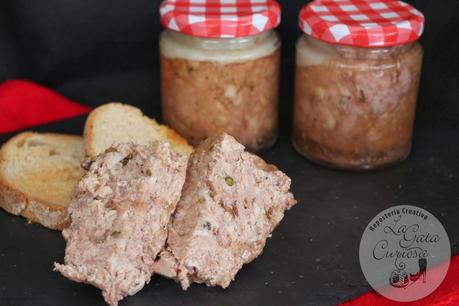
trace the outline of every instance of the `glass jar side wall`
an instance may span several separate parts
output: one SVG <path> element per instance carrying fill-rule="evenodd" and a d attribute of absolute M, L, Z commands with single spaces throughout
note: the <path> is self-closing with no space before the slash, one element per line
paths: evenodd
<path fill-rule="evenodd" d="M 258 151 L 266 148 L 273 144 L 277 136 L 278 94 L 280 52 L 278 35 L 272 32 L 258 37 L 252 37 L 250 44 L 246 41 L 237 48 L 223 52 L 219 48 L 203 48 L 202 43 L 188 45 L 182 40 L 173 43 L 184 44 L 184 48 L 192 48 L 196 56 L 191 58 L 189 53 L 183 57 L 168 53 L 169 49 L 161 47 L 161 80 L 163 117 L 166 123 L 195 145 L 207 137 L 223 132 L 230 134 L 253 151 Z"/>
<path fill-rule="evenodd" d="M 311 160 L 333 167 L 356 170 L 380 168 L 404 159 L 409 154 L 410 148 L 422 58 L 422 49 L 418 43 L 388 48 L 369 49 L 331 45 L 305 36 L 299 39 L 297 46 L 296 88 L 294 111 L 294 123 L 293 143 L 297 150 Z"/>

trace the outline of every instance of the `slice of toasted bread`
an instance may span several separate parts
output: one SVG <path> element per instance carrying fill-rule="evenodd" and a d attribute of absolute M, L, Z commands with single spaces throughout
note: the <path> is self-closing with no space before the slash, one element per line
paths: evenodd
<path fill-rule="evenodd" d="M 249 263 L 261 254 L 266 242 L 287 211 L 297 202 L 290 190 L 291 180 L 287 175 L 278 170 L 276 166 L 268 164 L 259 157 L 250 153 L 230 135 L 221 134 L 209 138 L 199 144 L 191 155 L 188 164 L 186 177 L 179 202 L 168 226 L 168 237 L 163 251 L 154 268 L 156 273 L 176 279 L 185 291 L 193 283 L 204 283 L 208 286 L 220 286 L 226 289 L 243 265 Z"/>
<path fill-rule="evenodd" d="M 67 207 L 74 194 L 78 182 L 85 171 L 79 166 L 84 156 L 84 147 L 82 137 L 78 136 L 58 134 L 44 134 L 25 132 L 14 137 L 4 144 L 0 151 L 0 207 L 15 215 L 21 215 L 32 221 L 40 223 L 46 227 L 53 229 L 62 229 L 67 223 Z"/>
<path fill-rule="evenodd" d="M 102 152 L 113 145 L 126 142 L 133 142 L 138 144 L 145 145 L 156 140 L 161 140 L 169 142 L 174 150 L 188 155 L 192 152 L 192 148 L 187 141 L 171 129 L 166 126 L 158 124 L 154 119 L 149 118 L 142 113 L 140 109 L 132 106 L 120 103 L 108 103 L 93 110 L 88 117 L 84 129 L 84 137 L 86 156 L 93 157 Z"/>

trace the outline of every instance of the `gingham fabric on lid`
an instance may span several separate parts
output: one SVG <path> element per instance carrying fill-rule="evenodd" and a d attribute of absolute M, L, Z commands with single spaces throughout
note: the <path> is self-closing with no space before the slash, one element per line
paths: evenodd
<path fill-rule="evenodd" d="M 161 23 L 165 28 L 194 36 L 213 38 L 220 38 L 241 37 L 254 35 L 275 28 L 280 22 L 281 9 L 278 3 L 273 0 L 164 0 L 160 6 Z"/>
<path fill-rule="evenodd" d="M 300 12 L 300 28 L 307 34 L 317 39 L 331 43 L 356 46 L 361 47 L 378 47 L 399 45 L 411 42 L 416 40 L 422 35 L 424 24 L 424 16 L 418 10 L 406 3 L 400 1 L 390 0 L 316 0 L 305 6 Z"/>

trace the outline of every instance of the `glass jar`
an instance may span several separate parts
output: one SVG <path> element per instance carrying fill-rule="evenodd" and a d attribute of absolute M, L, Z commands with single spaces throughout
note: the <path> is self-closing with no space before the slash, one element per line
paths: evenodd
<path fill-rule="evenodd" d="M 319 164 L 336 168 L 354 170 L 364 170 L 380 168 L 402 161 L 408 156 L 411 148 L 412 134 L 423 52 L 421 46 L 416 42 L 411 41 L 406 43 L 389 46 L 369 46 L 363 47 L 350 44 L 338 44 L 314 38 L 310 35 L 305 34 L 297 41 L 296 74 L 293 129 L 293 144 L 297 151 L 310 160 Z"/>
<path fill-rule="evenodd" d="M 161 86 L 162 96 L 162 109 L 164 121 L 195 146 L 207 137 L 224 132 L 233 136 L 250 150 L 255 151 L 265 149 L 273 144 L 277 138 L 279 65 L 280 59 L 280 41 L 278 35 L 272 28 L 274 24 L 252 35 L 230 35 L 200 36 L 169 29 L 164 30 L 160 38 Z M 278 8 L 277 2 L 265 1 L 267 6 L 272 5 Z M 222 18 L 222 16 L 214 16 L 213 18 Z M 216 1 L 215 5 L 219 5 L 220 1 Z"/>

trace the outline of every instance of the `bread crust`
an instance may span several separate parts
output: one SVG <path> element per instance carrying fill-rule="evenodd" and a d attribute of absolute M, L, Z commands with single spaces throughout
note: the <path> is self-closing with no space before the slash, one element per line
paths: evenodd
<path fill-rule="evenodd" d="M 83 134 L 84 138 L 84 146 L 86 155 L 93 158 L 97 153 L 93 146 L 95 140 L 93 136 L 97 133 L 94 128 L 95 122 L 99 115 L 108 109 L 115 107 L 121 107 L 125 110 L 123 111 L 132 113 L 137 116 L 141 117 L 154 127 L 172 144 L 180 148 L 183 153 L 190 154 L 193 150 L 192 146 L 189 145 L 186 139 L 185 139 L 172 129 L 164 125 L 157 124 L 157 121 L 144 115 L 140 109 L 130 105 L 117 102 L 112 102 L 100 106 L 94 109 L 89 115 L 86 121 Z"/>
<path fill-rule="evenodd" d="M 24 217 L 31 222 L 37 222 L 50 229 L 57 230 L 61 230 L 67 226 L 69 222 L 66 209 L 61 207 L 57 207 L 49 203 L 41 202 L 28 197 L 19 191 L 11 187 L 0 178 L 0 206 L 6 211 L 14 215 Z"/>
<path fill-rule="evenodd" d="M 90 112 L 86 120 L 83 133 L 84 141 L 84 147 L 86 156 L 92 157 L 96 155 L 95 149 L 91 146 L 94 142 L 94 133 L 95 135 L 94 127 L 94 123 L 99 113 L 102 113 L 103 111 L 111 106 L 124 106 L 128 107 L 130 111 L 135 111 L 135 108 L 127 105 L 123 105 L 122 103 L 113 102 L 113 103 L 104 104 L 96 108 Z"/>
<path fill-rule="evenodd" d="M 48 202 L 36 199 L 34 197 L 26 195 L 14 187 L 7 183 L 3 177 L 3 173 L 0 172 L 0 207 L 9 213 L 18 216 L 23 216 L 29 221 L 39 223 L 50 229 L 57 230 L 61 230 L 67 226 L 69 222 L 66 207 L 59 206 Z M 23 139 L 27 139 L 28 137 L 32 137 L 35 133 L 28 131 L 19 134 L 13 137 L 5 143 L 2 146 L 0 150 L 0 166 L 6 161 L 6 152 L 10 147 Z M 56 138 L 61 138 L 64 140 L 82 140 L 81 136 L 65 134 L 45 133 L 40 133 L 41 136 L 46 136 Z"/>
<path fill-rule="evenodd" d="M 174 130 L 164 125 L 160 125 L 160 129 L 161 128 L 163 133 L 169 140 L 177 145 L 180 145 L 181 149 L 190 155 L 193 150 L 193 148 L 188 144 L 187 140 L 186 140 Z"/>

